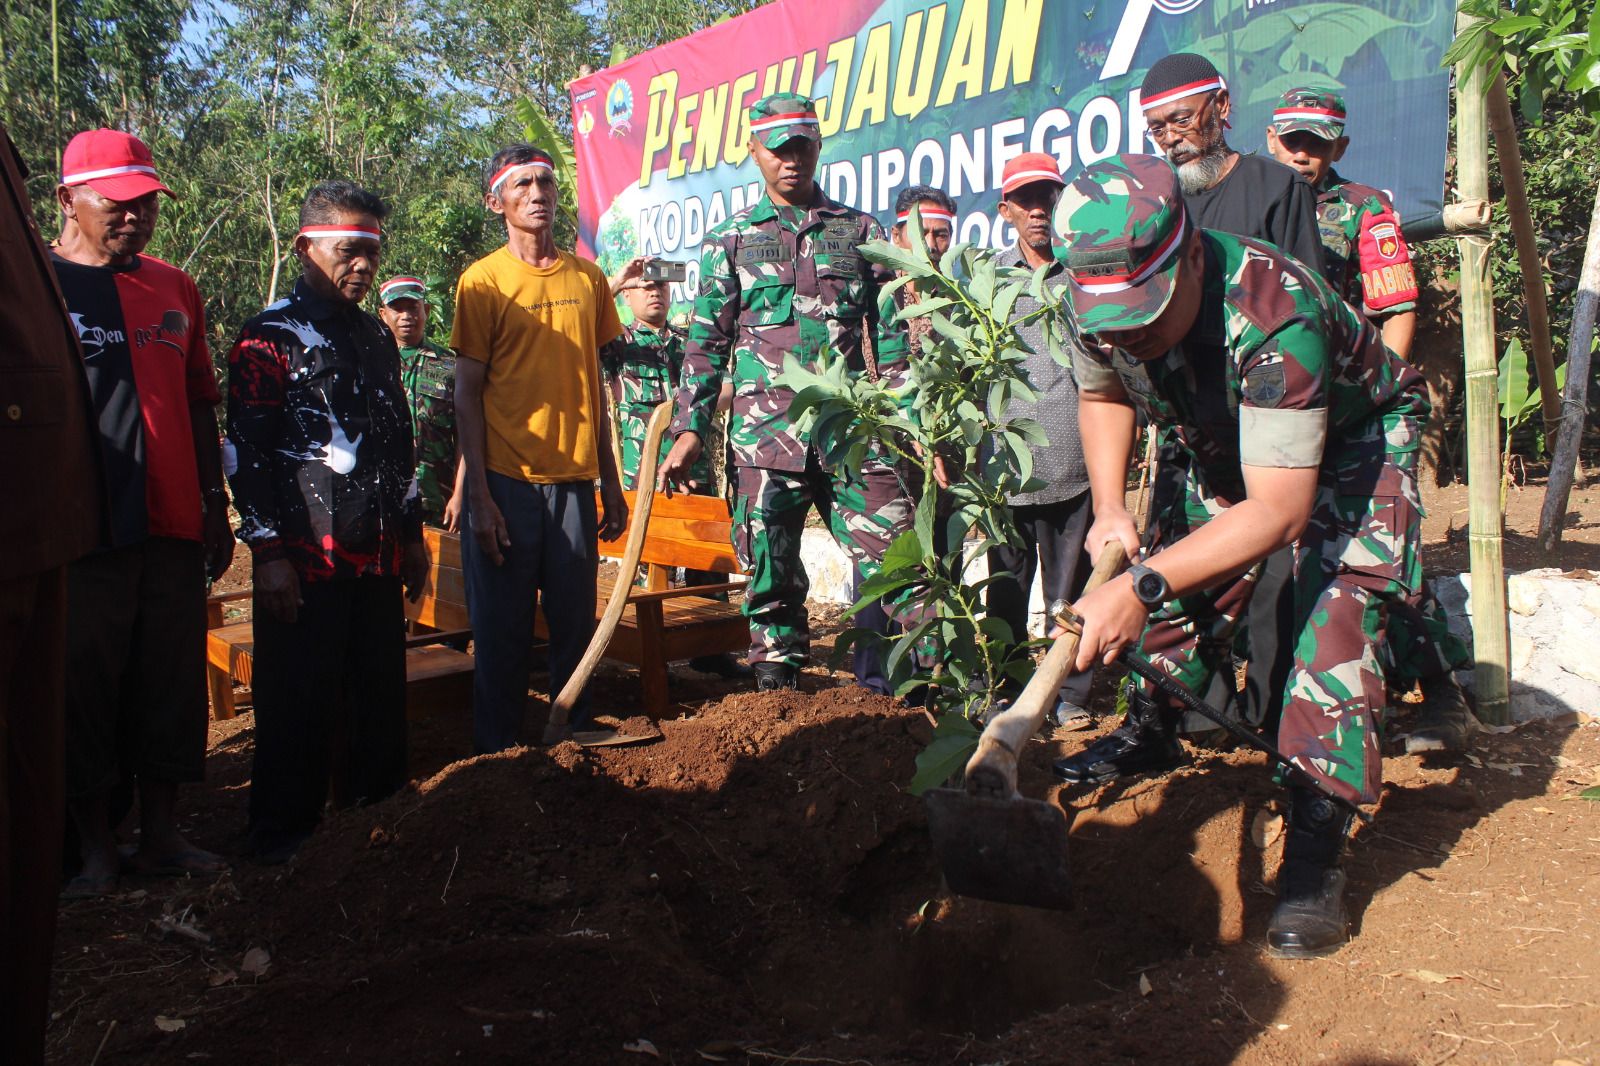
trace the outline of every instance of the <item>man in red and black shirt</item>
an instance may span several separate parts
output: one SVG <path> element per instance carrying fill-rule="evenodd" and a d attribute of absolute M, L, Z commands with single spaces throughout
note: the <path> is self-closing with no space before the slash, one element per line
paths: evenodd
<path fill-rule="evenodd" d="M 285 862 L 319 821 L 331 773 L 340 805 L 380 801 L 404 784 L 406 767 L 402 585 L 417 599 L 426 570 L 410 416 L 395 339 L 378 319 L 359 308 L 378 270 L 384 204 L 376 195 L 349 182 L 332 181 L 313 186 L 302 206 L 294 248 L 303 270 L 290 295 L 245 323 L 229 355 L 228 437 L 236 464 L 229 474 L 241 520 L 239 536 L 253 552 L 255 748 L 250 803 L 251 849 L 262 862 Z M 334 773 L 334 736 L 341 738 L 338 772 Z"/>
<path fill-rule="evenodd" d="M 203 778 L 207 723 L 204 665 L 206 577 L 218 578 L 231 563 L 234 542 L 228 526 L 215 415 L 219 394 L 206 342 L 203 304 L 192 278 L 174 266 L 141 253 L 153 235 L 162 185 L 146 146 L 127 133 L 102 128 L 78 134 L 66 147 L 57 197 L 64 223 L 52 260 L 81 346 L 99 430 L 109 491 L 109 543 L 68 568 L 67 796 L 80 839 L 82 870 L 66 887 L 69 897 L 105 895 L 116 886 L 120 863 L 109 812 L 112 788 L 127 777 L 139 786 L 142 833 L 131 867 L 144 873 L 199 874 L 219 872 L 226 865 L 216 856 L 192 846 L 178 832 L 174 815 L 178 784 Z"/>

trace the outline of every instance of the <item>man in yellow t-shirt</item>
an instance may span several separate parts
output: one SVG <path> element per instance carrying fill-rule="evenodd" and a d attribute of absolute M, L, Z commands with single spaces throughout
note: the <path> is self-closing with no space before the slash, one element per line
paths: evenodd
<path fill-rule="evenodd" d="M 542 602 L 550 636 L 550 693 L 553 700 L 575 669 L 593 632 L 599 537 L 612 540 L 625 529 L 627 512 L 610 441 L 608 406 L 600 400 L 599 349 L 622 333 L 607 278 L 596 264 L 555 248 L 553 230 L 558 194 L 550 155 L 525 143 L 500 149 L 488 169 L 485 204 L 506 223 L 508 244 L 471 265 L 459 279 L 451 345 L 458 355 L 455 391 L 458 435 L 467 476 L 463 567 L 475 645 L 474 743 L 477 753 L 496 752 L 517 744 L 523 724 L 536 604 Z M 573 724 L 581 729 L 589 718 L 586 696 L 573 709 Z M 594 481 L 600 481 L 601 514 L 596 513 Z"/>

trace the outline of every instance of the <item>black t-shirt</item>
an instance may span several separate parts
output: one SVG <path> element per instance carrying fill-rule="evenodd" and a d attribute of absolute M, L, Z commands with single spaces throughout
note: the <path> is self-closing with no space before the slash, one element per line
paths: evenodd
<path fill-rule="evenodd" d="M 1233 169 L 1218 185 L 1197 194 L 1186 194 L 1185 202 L 1201 227 L 1270 242 L 1320 275 L 1323 271 L 1322 248 L 1316 214 L 1316 192 L 1291 168 L 1258 154 L 1241 154 Z"/>

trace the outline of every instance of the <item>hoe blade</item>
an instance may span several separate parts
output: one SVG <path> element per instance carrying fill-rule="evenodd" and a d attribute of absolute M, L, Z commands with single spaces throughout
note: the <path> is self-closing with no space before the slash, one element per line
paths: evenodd
<path fill-rule="evenodd" d="M 1044 802 L 1022 798 L 1002 799 L 975 796 L 957 788 L 931 789 L 924 794 L 935 853 L 951 890 L 961 895 L 1005 903 L 1064 910 L 1071 907 L 1071 885 L 1068 858 L 1068 823 L 1059 809 Z"/>

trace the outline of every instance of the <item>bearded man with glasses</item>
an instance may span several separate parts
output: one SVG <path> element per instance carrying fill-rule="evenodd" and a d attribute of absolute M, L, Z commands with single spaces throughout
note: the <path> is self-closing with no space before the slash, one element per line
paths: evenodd
<path fill-rule="evenodd" d="M 1226 82 L 1211 61 L 1194 53 L 1173 53 L 1153 64 L 1141 85 L 1141 105 L 1150 139 L 1176 168 L 1185 205 L 1197 226 L 1268 242 L 1320 274 L 1323 264 L 1314 189 L 1294 170 L 1265 154 L 1238 153 L 1225 142 L 1232 102 Z M 1290 670 L 1290 651 L 1277 636 L 1292 626 L 1290 590 L 1293 556 L 1286 548 L 1267 558 L 1251 608 L 1249 657 L 1252 665 L 1246 683 L 1244 718 L 1258 726 L 1271 723 Z M 1185 477 L 1184 454 L 1165 433 L 1160 437 L 1158 466 L 1152 493 L 1152 513 L 1159 513 L 1181 489 Z M 1204 698 L 1220 711 L 1234 703 L 1233 688 L 1219 671 Z M 1184 725 L 1202 733 L 1211 726 L 1192 715 Z"/>

